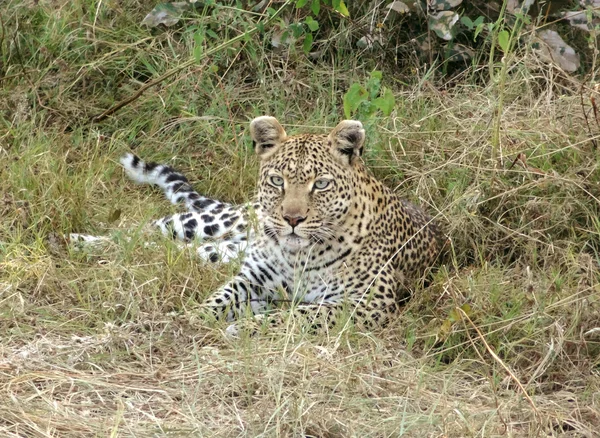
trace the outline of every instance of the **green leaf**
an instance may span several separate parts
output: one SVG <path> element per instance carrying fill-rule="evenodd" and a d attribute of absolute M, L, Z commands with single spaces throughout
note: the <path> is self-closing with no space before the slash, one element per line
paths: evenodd
<path fill-rule="evenodd" d="M 353 113 L 357 110 L 361 103 L 368 99 L 368 92 L 364 87 L 356 83 L 352 84 L 344 96 L 343 101 L 344 113 L 346 118 L 349 119 L 351 118 Z"/>
<path fill-rule="evenodd" d="M 381 87 L 382 73 L 381 71 L 373 71 L 370 75 L 370 79 L 367 81 L 366 88 L 368 90 L 370 99 L 375 99 L 379 95 Z"/>
<path fill-rule="evenodd" d="M 122 212 L 121 209 L 115 209 L 108 217 L 108 222 L 111 223 L 116 222 L 120 217 Z"/>
<path fill-rule="evenodd" d="M 450 311 L 448 316 L 448 320 L 452 323 L 459 321 L 463 319 L 462 313 L 457 309 L 459 308 L 455 308 Z M 465 303 L 458 309 L 462 310 L 469 317 L 472 313 L 472 309 L 470 305 Z"/>
<path fill-rule="evenodd" d="M 206 31 L 203 29 L 199 29 L 194 35 L 194 41 L 193 54 L 196 61 L 197 63 L 201 60 L 203 49 L 203 44 L 205 37 L 204 32 Z"/>
<path fill-rule="evenodd" d="M 374 102 L 366 101 L 361 106 L 359 113 L 359 114 L 364 117 L 357 117 L 359 118 L 370 119 L 372 115 L 376 112 L 378 108 Z"/>
<path fill-rule="evenodd" d="M 343 0 L 339 0 L 338 2 L 334 1 L 333 4 L 333 8 L 342 15 L 346 17 L 350 16 L 349 12 Z"/>
<path fill-rule="evenodd" d="M 317 16 L 319 13 L 320 12 L 321 0 L 313 0 L 311 5 L 311 9 L 314 15 Z"/>
<path fill-rule="evenodd" d="M 481 33 L 485 26 L 485 23 L 482 22 L 478 24 L 477 23 L 478 20 L 474 23 L 476 26 L 474 33 L 474 37 L 473 40 L 475 41 L 480 33 Z"/>
<path fill-rule="evenodd" d="M 310 16 L 307 16 L 305 22 L 308 27 L 312 32 L 316 31 L 319 27 L 319 23 Z"/>
<path fill-rule="evenodd" d="M 468 17 L 467 16 L 463 16 L 460 18 L 460 22 L 466 27 L 470 30 L 471 30 L 474 28 L 474 24 L 472 20 Z"/>
<path fill-rule="evenodd" d="M 370 75 L 371 78 L 381 80 L 382 78 L 382 72 L 380 71 L 374 70 L 376 71 L 372 71 Z"/>
<path fill-rule="evenodd" d="M 296 8 L 301 8 L 305 6 L 308 2 L 308 0 L 298 0 L 296 3 Z"/>
<path fill-rule="evenodd" d="M 395 106 L 395 98 L 391 90 L 385 87 L 384 86 L 382 95 L 373 101 L 374 105 L 386 116 L 389 116 L 393 110 Z"/>
<path fill-rule="evenodd" d="M 312 46 L 313 40 L 313 36 L 311 33 L 307 33 L 305 36 L 305 38 L 303 44 L 303 49 L 305 54 L 308 54 Z"/>
<path fill-rule="evenodd" d="M 503 30 L 498 33 L 498 43 L 500 47 L 504 53 L 508 52 L 509 46 L 509 33 L 507 30 Z"/>
<path fill-rule="evenodd" d="M 296 39 L 297 39 L 304 33 L 304 29 L 301 23 L 293 23 L 289 25 L 289 30 L 291 30 L 292 34 L 292 36 Z"/>

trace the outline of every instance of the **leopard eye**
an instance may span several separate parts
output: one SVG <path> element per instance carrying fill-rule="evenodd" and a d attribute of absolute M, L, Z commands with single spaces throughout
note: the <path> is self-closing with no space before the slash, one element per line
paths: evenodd
<path fill-rule="evenodd" d="M 330 180 L 326 179 L 319 179 L 314 182 L 314 188 L 320 190 L 322 190 L 328 187 L 330 183 Z"/>
<path fill-rule="evenodd" d="M 275 175 L 274 175 L 270 177 L 270 182 L 273 186 L 278 187 L 283 187 L 284 183 L 284 179 L 282 177 Z"/>

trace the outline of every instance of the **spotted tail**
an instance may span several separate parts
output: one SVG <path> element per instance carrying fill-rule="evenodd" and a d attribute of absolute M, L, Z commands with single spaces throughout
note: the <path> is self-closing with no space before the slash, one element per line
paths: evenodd
<path fill-rule="evenodd" d="M 135 155 L 127 153 L 119 160 L 128 176 L 137 183 L 156 185 L 162 189 L 167 199 L 174 204 L 184 203 L 188 211 L 202 213 L 227 204 L 201 195 L 194 190 L 185 176 L 168 165 L 159 164 L 152 162 L 145 162 Z"/>
<path fill-rule="evenodd" d="M 154 225 L 158 227 L 164 235 L 186 242 L 196 240 L 221 241 L 220 245 L 226 250 L 235 252 L 239 250 L 237 246 L 245 246 L 247 241 L 253 234 L 248 225 L 249 205 L 236 206 L 214 199 L 203 196 L 196 192 L 184 175 L 169 166 L 150 162 L 146 163 L 135 155 L 128 153 L 122 157 L 120 161 L 129 177 L 139 183 L 155 185 L 161 188 L 167 197 L 173 204 L 184 203 L 188 212 L 171 215 L 154 221 Z M 207 252 L 214 252 L 214 245 L 206 245 Z M 210 260 L 214 258 L 211 253 Z"/>

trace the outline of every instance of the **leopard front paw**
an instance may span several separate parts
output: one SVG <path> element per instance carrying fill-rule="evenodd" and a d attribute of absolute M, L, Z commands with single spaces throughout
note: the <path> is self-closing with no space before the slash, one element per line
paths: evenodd
<path fill-rule="evenodd" d="M 227 337 L 234 338 L 240 338 L 244 334 L 251 336 L 258 334 L 265 325 L 266 318 L 264 314 L 260 314 L 250 318 L 241 319 L 230 325 L 225 329 L 225 333 Z"/>

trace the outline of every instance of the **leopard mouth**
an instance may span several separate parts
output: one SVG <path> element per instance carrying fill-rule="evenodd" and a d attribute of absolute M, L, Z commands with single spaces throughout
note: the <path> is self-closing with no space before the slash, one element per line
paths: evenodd
<path fill-rule="evenodd" d="M 291 233 L 280 237 L 279 242 L 282 248 L 286 249 L 293 253 L 305 248 L 310 245 L 310 240 L 302 237 L 297 234 L 293 232 Z"/>
<path fill-rule="evenodd" d="M 295 253 L 311 244 L 311 240 L 298 234 L 296 230 L 292 229 L 287 231 L 278 229 L 270 224 L 266 224 L 264 228 L 265 234 L 279 245 L 283 249 L 291 253 Z"/>

